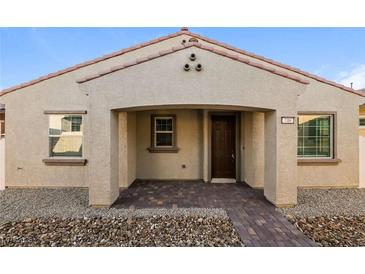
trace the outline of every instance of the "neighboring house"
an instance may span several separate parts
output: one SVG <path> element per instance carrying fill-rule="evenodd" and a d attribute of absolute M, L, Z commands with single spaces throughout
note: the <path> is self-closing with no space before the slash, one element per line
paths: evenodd
<path fill-rule="evenodd" d="M 360 106 L 360 108 L 359 115 L 360 113 L 359 122 L 359 149 L 360 169 L 360 187 L 365 188 L 365 104 Z M 359 92 L 365 96 L 365 88 L 357 91 Z"/>
<path fill-rule="evenodd" d="M 0 100 L 6 107 L 6 187 L 89 187 L 89 205 L 98 206 L 109 206 L 118 198 L 120 188 L 127 188 L 135 179 L 181 180 L 201 179 L 207 182 L 228 182 L 243 181 L 255 188 L 264 188 L 264 196 L 276 206 L 291 206 L 297 203 L 297 187 L 359 187 L 359 156 L 358 123 L 359 106 L 365 103 L 365 98 L 355 90 L 321 78 L 300 70 L 201 36 L 182 28 L 180 32 L 107 55 L 2 91 Z"/>
<path fill-rule="evenodd" d="M 5 135 L 5 106 L 2 104 L 0 104 L 0 138 L 4 137 Z"/>
<path fill-rule="evenodd" d="M 5 109 L 3 104 L 0 104 L 0 190 L 3 190 L 5 187 Z"/>

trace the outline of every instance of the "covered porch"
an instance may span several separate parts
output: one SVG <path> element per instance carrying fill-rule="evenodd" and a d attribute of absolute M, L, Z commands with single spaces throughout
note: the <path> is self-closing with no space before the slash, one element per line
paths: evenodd
<path fill-rule="evenodd" d="M 264 188 L 264 197 L 276 206 L 281 207 L 295 205 L 297 201 L 297 130 L 295 118 L 298 112 L 297 99 L 304 92 L 308 82 L 260 65 L 242 60 L 194 43 L 163 52 L 151 57 L 121 66 L 78 80 L 81 92 L 88 97 L 88 114 L 84 124 L 89 130 L 85 139 L 85 154 L 88 158 L 89 205 L 98 206 L 110 206 L 118 198 L 120 188 L 126 188 L 137 179 L 180 180 L 201 180 L 209 182 L 245 181 L 253 187 Z M 161 132 L 166 129 L 151 130 L 151 124 L 160 122 L 152 119 L 157 115 L 165 115 L 171 118 L 176 117 L 176 127 L 175 136 L 166 137 L 172 132 Z M 192 54 L 197 58 L 203 69 L 195 70 L 184 69 Z M 166 149 L 156 149 L 157 134 L 166 136 L 158 140 Z M 285 117 L 292 118 L 292 123 L 282 123 Z M 232 118 L 224 119 L 227 115 Z"/>
<path fill-rule="evenodd" d="M 201 180 L 205 182 L 224 183 L 233 183 L 243 181 L 255 188 L 264 188 L 264 179 L 265 115 L 263 111 L 254 111 L 248 108 L 216 107 L 205 108 L 197 106 L 184 106 L 175 108 L 141 109 L 136 109 L 118 112 L 120 159 L 128 159 L 120 163 L 120 188 L 127 188 L 135 179 L 152 180 Z"/>
<path fill-rule="evenodd" d="M 245 107 L 219 106 L 184 105 L 180 106 L 139 107 L 137 108 L 119 109 L 111 111 L 114 126 L 112 138 L 115 145 L 113 166 L 119 190 L 124 190 L 137 180 L 182 181 L 188 189 L 190 182 L 198 180 L 207 183 L 237 183 L 244 182 L 252 188 L 263 189 L 264 197 L 276 206 L 288 206 L 296 204 L 297 185 L 295 180 L 296 174 L 296 128 L 291 125 L 284 127 L 286 136 L 290 136 L 291 140 L 279 140 L 277 124 L 281 123 L 276 111 L 271 110 Z M 285 143 L 287 149 L 278 151 L 279 142 L 282 147 Z M 93 189 L 91 185 L 90 192 L 90 203 L 94 204 L 92 199 Z M 201 192 L 202 198 L 206 194 Z"/>

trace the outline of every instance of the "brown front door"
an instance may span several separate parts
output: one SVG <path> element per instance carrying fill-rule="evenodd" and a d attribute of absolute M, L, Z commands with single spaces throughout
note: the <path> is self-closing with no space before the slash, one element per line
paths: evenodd
<path fill-rule="evenodd" d="M 213 115 L 212 118 L 212 175 L 213 178 L 235 178 L 236 155 L 235 154 L 236 150 L 235 145 L 235 131 L 236 119 L 234 115 L 227 115 L 217 116 Z"/>

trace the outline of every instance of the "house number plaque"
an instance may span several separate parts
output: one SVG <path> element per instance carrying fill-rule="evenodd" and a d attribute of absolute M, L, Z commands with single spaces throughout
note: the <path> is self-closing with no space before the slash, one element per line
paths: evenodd
<path fill-rule="evenodd" d="M 281 117 L 281 123 L 284 124 L 294 124 L 295 120 L 295 117 Z"/>

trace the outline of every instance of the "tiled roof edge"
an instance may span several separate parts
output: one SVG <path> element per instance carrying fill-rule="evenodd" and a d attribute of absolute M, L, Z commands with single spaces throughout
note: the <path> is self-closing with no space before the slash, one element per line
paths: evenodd
<path fill-rule="evenodd" d="M 33 85 L 46 80 L 50 79 L 81 68 L 101 62 L 114 57 L 145 47 L 151 45 L 158 43 L 165 40 L 179 36 L 183 34 L 187 34 L 189 31 L 183 30 L 178 32 L 161 37 L 154 39 L 150 41 L 141 43 L 137 45 L 114 52 L 82 63 L 77 64 L 73 66 L 51 73 L 40 77 L 30 81 L 26 82 L 20 84 L 0 91 L 0 97 L 6 94 L 17 90 L 23 88 Z"/>
<path fill-rule="evenodd" d="M 203 36 L 187 31 L 186 34 L 209 43 L 213 44 L 238 53 L 249 56 L 256 59 L 263 61 L 282 68 L 289 70 L 302 75 L 320 82 L 328 84 L 334 86 L 343 90 L 360 96 L 365 97 L 365 95 L 360 93 L 353 89 L 337 83 L 320 77 L 310 73 L 288 65 L 283 64 L 279 62 L 247 51 L 233 47 L 233 46 Z"/>
<path fill-rule="evenodd" d="M 294 72 L 323 83 L 330 85 L 359 96 L 365 97 L 365 95 L 353 89 L 329 80 L 320 77 L 291 66 L 287 65 L 281 63 L 265 57 L 243 50 L 236 48 L 232 46 L 191 32 L 184 28 L 180 31 L 173 34 L 168 35 L 124 49 L 118 51 L 98 58 L 75 65 L 67 68 L 38 78 L 34 80 L 17 85 L 0 91 L 0 97 L 6 94 L 17 90 L 26 87 L 30 86 L 35 84 L 61 75 L 78 69 L 83 67 L 97 63 L 123 54 L 135 50 L 181 35 L 185 34 L 207 42 L 241 54 L 246 55 L 251 57 L 271 64 L 288 70 Z"/>
<path fill-rule="evenodd" d="M 239 57 L 238 55 L 230 54 L 226 52 L 219 50 L 215 49 L 212 47 L 203 45 L 200 43 L 192 42 L 194 43 L 187 43 L 184 45 L 174 47 L 168 50 L 162 51 L 144 58 L 133 61 L 117 66 L 110 68 L 112 69 L 102 71 L 98 73 L 78 79 L 76 83 L 83 83 L 103 76 L 123 69 L 127 68 L 149 61 L 163 56 L 169 54 L 191 47 L 196 47 L 231 59 L 269 72 L 283 77 L 303 84 L 309 84 L 308 81 L 281 71 L 267 67 L 261 64 L 251 61 L 248 59 Z"/>

